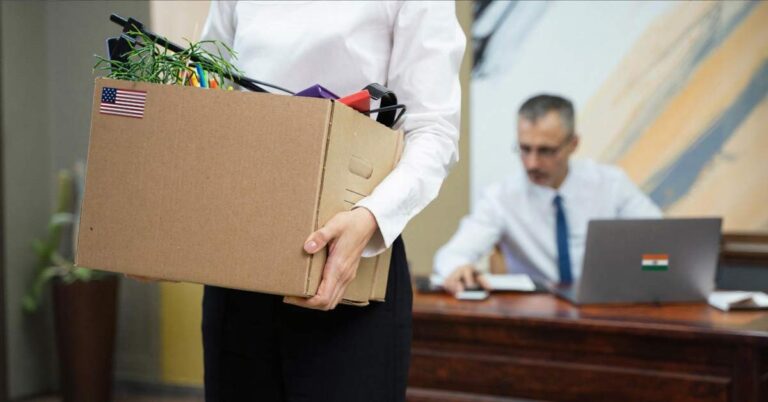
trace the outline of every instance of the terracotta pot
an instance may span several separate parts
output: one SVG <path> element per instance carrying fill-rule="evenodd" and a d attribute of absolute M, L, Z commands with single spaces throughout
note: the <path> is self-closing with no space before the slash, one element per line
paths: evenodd
<path fill-rule="evenodd" d="M 111 276 L 104 279 L 68 284 L 59 281 L 53 284 L 53 303 L 55 307 L 55 323 L 59 360 L 62 397 L 64 402 L 101 402 L 110 401 L 112 396 L 113 370 L 113 359 L 116 331 L 118 277 Z"/>

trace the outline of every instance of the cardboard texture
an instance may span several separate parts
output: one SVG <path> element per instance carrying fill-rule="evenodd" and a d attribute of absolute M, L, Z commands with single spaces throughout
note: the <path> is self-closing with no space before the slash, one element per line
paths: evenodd
<path fill-rule="evenodd" d="M 82 206 L 76 261 L 78 266 L 169 280 L 191 282 L 282 295 L 308 296 L 315 295 L 326 259 L 326 251 L 311 256 L 302 251 L 305 238 L 339 212 L 351 209 L 355 203 L 370 193 L 396 165 L 403 147 L 403 134 L 386 127 L 338 102 L 320 99 L 98 79 L 95 86 L 85 192 Z M 376 257 L 362 259 L 357 276 L 344 293 L 344 303 L 364 305 L 370 300 L 384 301 L 391 252 L 387 251 Z M 146 91 L 146 104 L 141 118 L 99 113 L 103 87 Z"/>

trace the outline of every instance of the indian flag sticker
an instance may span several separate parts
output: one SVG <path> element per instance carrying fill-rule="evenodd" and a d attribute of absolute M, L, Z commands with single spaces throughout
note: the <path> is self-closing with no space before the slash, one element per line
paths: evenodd
<path fill-rule="evenodd" d="M 669 254 L 642 254 L 642 271 L 668 271 L 669 267 Z"/>

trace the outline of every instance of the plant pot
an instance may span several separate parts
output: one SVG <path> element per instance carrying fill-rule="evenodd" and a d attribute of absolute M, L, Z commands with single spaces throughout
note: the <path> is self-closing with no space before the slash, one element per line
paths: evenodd
<path fill-rule="evenodd" d="M 102 279 L 66 284 L 57 280 L 53 285 L 53 303 L 55 307 L 55 324 L 60 370 L 60 378 L 63 402 L 101 402 L 110 401 L 112 397 L 113 369 L 113 359 L 116 331 L 118 276 L 110 276 Z"/>

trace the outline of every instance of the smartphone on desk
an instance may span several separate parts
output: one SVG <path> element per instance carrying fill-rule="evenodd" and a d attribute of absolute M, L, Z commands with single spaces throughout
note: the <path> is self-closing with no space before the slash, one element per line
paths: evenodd
<path fill-rule="evenodd" d="M 480 301 L 487 299 L 489 296 L 490 292 L 482 289 L 470 290 L 468 289 L 463 291 L 456 294 L 455 298 L 459 300 Z"/>
<path fill-rule="evenodd" d="M 414 283 L 416 290 L 420 293 L 444 293 L 445 291 L 443 287 L 441 278 L 438 277 L 434 276 L 414 276 Z M 478 301 L 487 299 L 489 295 L 489 292 L 485 290 L 478 285 L 467 289 L 455 295 L 458 300 L 469 300 Z"/>

